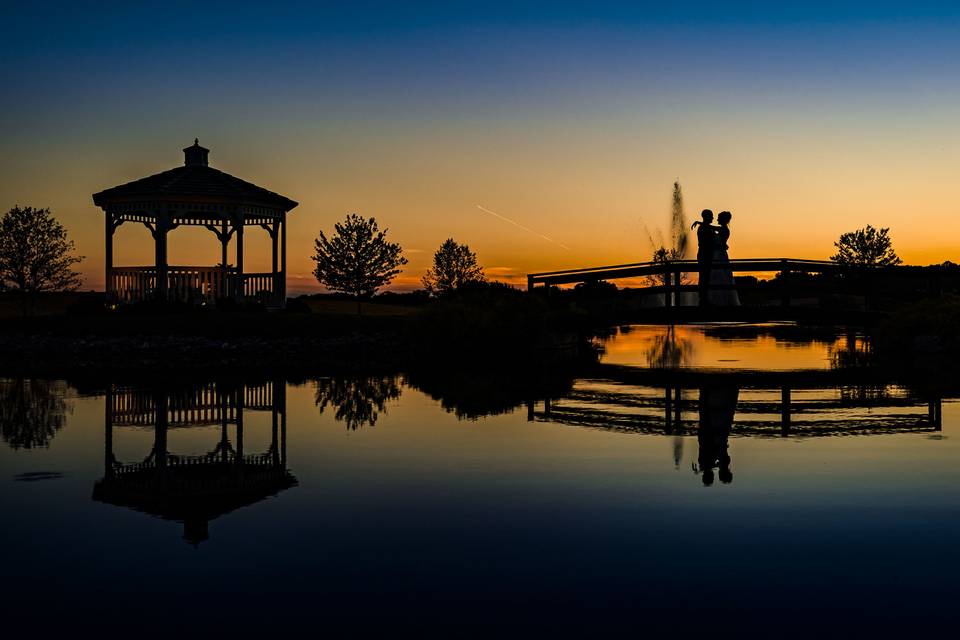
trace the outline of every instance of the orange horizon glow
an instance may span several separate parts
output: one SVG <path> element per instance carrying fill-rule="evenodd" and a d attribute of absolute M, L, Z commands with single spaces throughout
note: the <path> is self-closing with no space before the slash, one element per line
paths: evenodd
<path fill-rule="evenodd" d="M 607 176 L 599 168 L 573 185 L 563 178 L 586 169 L 580 162 L 560 163 L 549 176 L 488 169 L 485 175 L 464 167 L 440 180 L 397 166 L 389 180 L 375 189 L 365 189 L 360 170 L 341 169 L 317 182 L 312 165 L 293 154 L 284 164 L 264 162 L 253 150 L 216 152 L 218 145 L 211 142 L 211 165 L 301 202 L 288 216 L 288 290 L 291 295 L 324 291 L 312 274 L 313 241 L 323 229 L 327 234 L 349 211 L 376 218 L 381 227 L 389 229 L 388 238 L 401 244 L 409 263 L 386 290 L 405 291 L 417 289 L 435 251 L 448 236 L 472 247 L 489 279 L 524 287 L 527 273 L 647 261 L 653 252 L 647 231 L 656 237 L 668 224 L 673 177 L 655 166 L 637 170 L 643 181 L 613 168 Z M 866 175 L 845 193 L 833 192 L 830 201 L 811 197 L 809 179 L 793 201 L 782 195 L 777 205 L 792 213 L 772 216 L 766 203 L 772 188 L 730 183 L 734 175 L 728 170 L 703 171 L 687 182 L 681 177 L 689 223 L 703 206 L 733 211 L 730 257 L 782 257 L 827 259 L 833 251 L 833 241 L 843 232 L 870 224 L 890 227 L 895 247 L 906 264 L 936 264 L 948 260 L 959 261 L 957 248 L 944 244 L 950 233 L 960 235 L 960 218 L 948 210 L 936 211 L 932 201 L 948 197 L 953 184 L 944 182 L 941 191 L 924 193 L 930 203 L 916 216 L 899 216 L 897 210 L 910 192 L 901 185 L 893 185 L 901 200 L 884 195 L 869 214 L 853 205 L 874 180 Z M 123 170 L 107 157 L 91 167 L 77 167 L 77 176 L 60 190 L 41 183 L 28 189 L 7 187 L 24 195 L 14 201 L 32 206 L 48 206 L 66 226 L 84 260 L 80 267 L 87 289 L 103 288 L 103 213 L 89 199 L 93 192 L 176 166 L 179 153 L 168 149 L 163 162 L 130 148 L 126 156 L 140 161 Z M 211 232 L 198 227 L 181 227 L 169 232 L 170 265 L 213 265 L 219 263 L 219 245 Z M 153 264 L 153 241 L 144 226 L 128 221 L 116 231 L 113 262 L 117 267 Z M 245 261 L 248 272 L 269 271 L 268 235 L 253 228 L 245 237 Z M 479 209 L 477 201 L 492 204 L 480 205 L 510 220 L 499 219 Z M 620 286 L 637 286 L 627 281 L 617 281 Z M 784 194 L 795 193 L 782 184 Z"/>

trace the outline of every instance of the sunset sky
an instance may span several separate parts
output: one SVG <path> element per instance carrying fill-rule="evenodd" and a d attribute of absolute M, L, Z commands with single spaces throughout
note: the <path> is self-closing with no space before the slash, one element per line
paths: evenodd
<path fill-rule="evenodd" d="M 5 5 L 0 30 L 0 208 L 48 205 L 64 223 L 82 255 L 87 288 L 103 287 L 103 216 L 89 197 L 96 191 L 180 165 L 183 149 L 196 137 L 211 150 L 210 165 L 300 201 L 289 220 L 289 286 L 291 293 L 320 288 L 310 274 L 313 239 L 351 211 L 375 217 L 404 248 L 409 261 L 397 288 L 416 286 L 436 246 L 449 237 L 470 244 L 492 277 L 514 281 L 529 271 L 647 260 L 652 250 L 644 229 L 666 228 L 673 180 L 683 185 L 688 219 L 705 207 L 733 211 L 731 257 L 828 257 L 839 233 L 868 224 L 890 227 L 896 248 L 908 264 L 960 259 L 960 4 L 935 2 L 777 2 L 485 3 L 449 1 L 432 3 L 194 3 L 90 3 Z M 170 264 L 215 264 L 219 245 L 208 231 L 180 228 L 170 235 Z M 115 265 L 149 264 L 152 257 L 147 230 L 128 222 L 116 234 Z M 266 232 L 250 231 L 246 262 L 250 270 L 269 269 Z M 524 230 L 483 209 L 516 221 Z"/>

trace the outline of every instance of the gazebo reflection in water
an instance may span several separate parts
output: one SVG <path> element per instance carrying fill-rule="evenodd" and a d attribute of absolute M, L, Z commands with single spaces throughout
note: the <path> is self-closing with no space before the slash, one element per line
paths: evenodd
<path fill-rule="evenodd" d="M 186 387 L 146 388 L 108 386 L 105 401 L 105 475 L 94 487 L 93 500 L 122 506 L 183 523 L 185 540 L 196 546 L 208 538 L 208 523 L 220 516 L 263 500 L 297 484 L 296 478 L 286 469 L 286 425 L 285 384 L 279 380 L 255 385 L 214 382 Z M 152 450 L 140 462 L 121 462 L 114 456 L 114 430 L 120 427 L 153 428 Z M 219 426 L 219 439 L 210 443 L 209 452 L 198 455 L 184 455 L 169 451 L 168 436 L 171 429 Z M 244 416 L 253 411 L 271 412 L 270 443 L 266 451 L 249 452 L 244 449 Z"/>

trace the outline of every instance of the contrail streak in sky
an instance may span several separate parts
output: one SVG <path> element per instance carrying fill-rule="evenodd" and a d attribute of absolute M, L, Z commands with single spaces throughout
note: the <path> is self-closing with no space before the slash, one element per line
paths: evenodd
<path fill-rule="evenodd" d="M 511 224 L 529 233 L 537 236 L 560 247 L 565 250 L 570 251 L 569 247 L 549 237 L 531 229 L 515 221 L 488 209 L 480 205 L 476 205 L 478 209 L 487 213 L 501 220 Z"/>

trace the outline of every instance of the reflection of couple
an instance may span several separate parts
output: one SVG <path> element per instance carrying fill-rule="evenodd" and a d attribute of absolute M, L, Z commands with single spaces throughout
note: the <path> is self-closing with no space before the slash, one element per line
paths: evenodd
<path fill-rule="evenodd" d="M 729 211 L 724 211 L 717 215 L 717 226 L 712 224 L 714 217 L 712 210 L 706 209 L 701 213 L 702 220 L 693 222 L 692 228 L 697 228 L 698 251 L 697 258 L 699 270 L 698 292 L 699 306 L 740 306 L 739 297 L 734 287 L 733 273 L 729 267 L 728 244 L 730 233 L 729 225 L 732 215 Z"/>
<path fill-rule="evenodd" d="M 732 427 L 738 401 L 739 389 L 736 385 L 713 385 L 700 388 L 698 440 L 699 450 L 698 461 L 694 468 L 694 472 L 701 474 L 704 486 L 711 486 L 714 481 L 714 469 L 718 469 L 718 477 L 721 482 L 727 484 L 732 482 L 733 476 L 730 466 L 731 461 L 728 451 L 728 440 Z"/>

